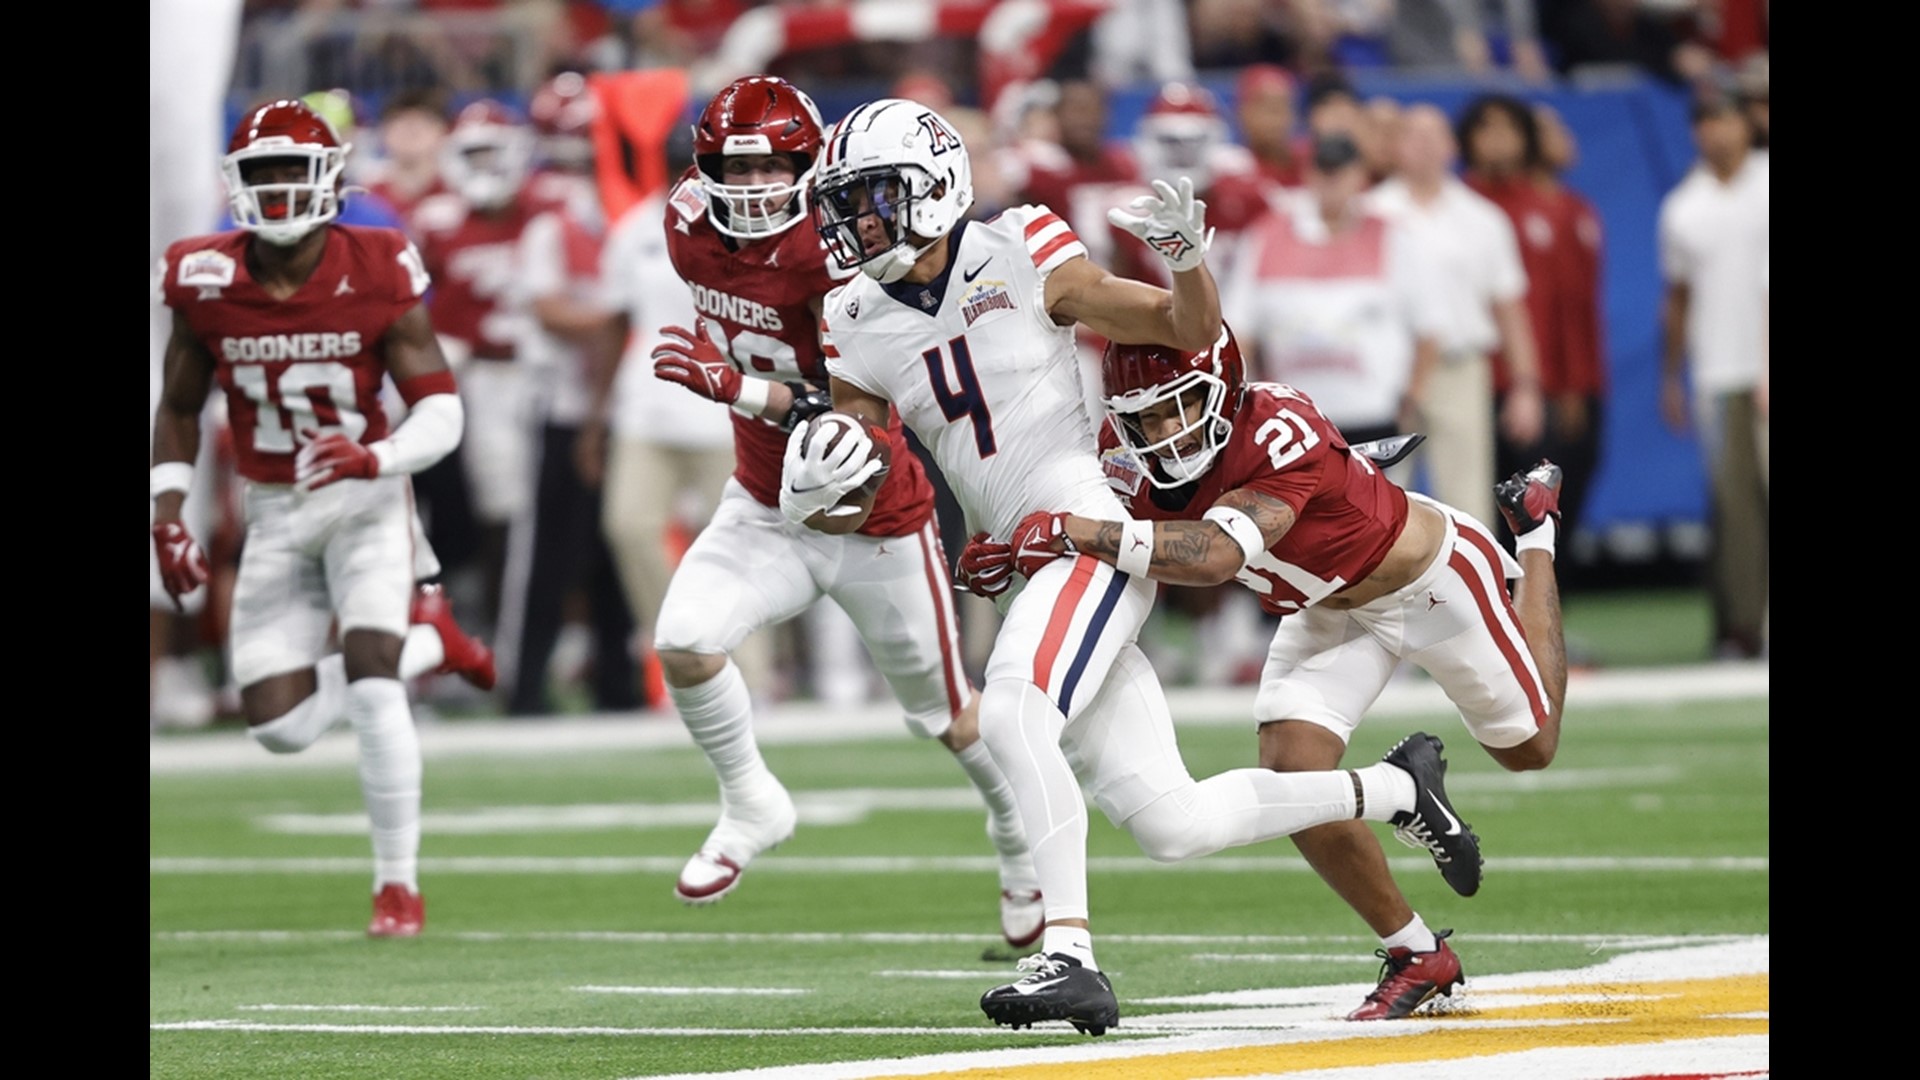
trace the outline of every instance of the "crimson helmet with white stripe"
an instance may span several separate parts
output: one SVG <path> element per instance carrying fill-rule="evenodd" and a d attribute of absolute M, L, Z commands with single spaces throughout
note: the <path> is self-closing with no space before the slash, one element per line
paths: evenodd
<path fill-rule="evenodd" d="M 828 133 L 813 185 L 815 224 L 842 269 L 858 268 L 881 283 L 899 281 L 925 252 L 960 222 L 974 201 L 968 153 L 954 126 L 934 110 L 906 99 L 884 99 L 856 107 Z"/>
<path fill-rule="evenodd" d="M 787 81 L 773 76 L 751 76 L 735 80 L 712 98 L 693 125 L 695 159 L 709 197 L 709 217 L 718 231 L 737 238 L 753 239 L 782 233 L 805 219 L 807 186 L 820 151 L 823 123 L 814 101 Z M 742 185 L 725 182 L 725 158 L 730 155 L 767 155 L 782 154 L 791 159 L 796 177 L 792 183 Z"/>
<path fill-rule="evenodd" d="M 341 180 L 350 144 L 342 143 L 334 130 L 310 105 L 298 100 L 279 100 L 260 106 L 242 117 L 232 134 L 222 167 L 234 223 L 271 244 L 290 246 L 316 228 L 336 218 L 341 207 Z M 307 177 L 299 182 L 253 182 L 259 164 L 279 161 L 304 162 Z"/>
<path fill-rule="evenodd" d="M 1220 336 L 1207 350 L 1187 351 L 1156 344 L 1108 344 L 1102 358 L 1103 401 L 1116 418 L 1119 434 L 1138 456 L 1149 481 L 1158 488 L 1176 488 L 1201 476 L 1211 465 L 1231 435 L 1232 417 L 1238 410 L 1245 393 L 1244 364 L 1232 332 L 1223 324 Z M 1176 401 L 1182 422 L 1178 431 L 1158 440 L 1148 439 L 1137 415 L 1151 405 Z M 1197 447 L 1185 449 L 1181 445 L 1197 439 Z M 1194 401 L 1188 395 L 1204 395 Z"/>

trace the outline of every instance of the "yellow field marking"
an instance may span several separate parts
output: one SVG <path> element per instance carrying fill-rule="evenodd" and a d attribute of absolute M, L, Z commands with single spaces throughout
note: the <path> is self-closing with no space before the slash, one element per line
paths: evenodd
<path fill-rule="evenodd" d="M 1330 1068 L 1422 1062 L 1551 1048 L 1616 1046 L 1713 1037 L 1769 1034 L 1769 974 L 1690 980 L 1601 983 L 1473 994 L 1471 1006 L 1449 1015 L 1426 1018 L 1436 1029 L 1394 1038 L 1371 1038 L 1373 1025 L 1356 1025 L 1354 1038 L 1263 1045 L 1223 1050 L 1153 1055 L 1146 1047 L 1139 1056 L 1072 1063 L 1075 1080 L 1164 1080 L 1291 1073 Z M 1058 1080 L 1061 1063 L 973 1069 L 916 1076 L 993 1080 Z M 1475 1028 L 1476 1021 L 1536 1020 L 1541 1027 Z M 1512 1006 L 1498 1004 L 1504 995 L 1571 999 Z"/>

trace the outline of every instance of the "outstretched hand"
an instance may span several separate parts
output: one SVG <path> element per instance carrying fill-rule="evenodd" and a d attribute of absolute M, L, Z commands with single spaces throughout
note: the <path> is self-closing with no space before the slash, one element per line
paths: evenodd
<path fill-rule="evenodd" d="M 1212 238 L 1212 230 L 1205 225 L 1206 202 L 1196 198 L 1191 179 L 1183 176 L 1176 187 L 1161 180 L 1153 181 L 1154 195 L 1143 195 L 1131 200 L 1127 210 L 1113 208 L 1108 211 L 1109 222 L 1139 238 L 1163 258 L 1174 272 L 1193 270 L 1201 265 Z"/>

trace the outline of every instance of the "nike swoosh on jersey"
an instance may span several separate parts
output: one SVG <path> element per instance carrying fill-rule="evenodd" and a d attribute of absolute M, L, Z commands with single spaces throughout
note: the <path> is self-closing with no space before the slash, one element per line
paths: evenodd
<path fill-rule="evenodd" d="M 981 273 L 993 259 L 989 258 L 981 263 L 971 271 L 963 271 L 963 278 L 965 282 L 970 283 Z"/>

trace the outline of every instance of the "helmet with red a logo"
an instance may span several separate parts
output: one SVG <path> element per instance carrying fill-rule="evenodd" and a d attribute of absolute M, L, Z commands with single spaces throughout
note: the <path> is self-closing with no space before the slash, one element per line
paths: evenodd
<path fill-rule="evenodd" d="M 1175 488 L 1197 479 L 1210 467 L 1231 434 L 1233 417 L 1245 395 L 1244 364 L 1232 332 L 1223 324 L 1219 338 L 1208 348 L 1192 352 L 1155 344 L 1108 344 L 1102 358 L 1103 401 L 1115 417 L 1121 437 L 1139 458 L 1149 481 L 1158 488 Z M 1170 429 L 1157 422 L 1153 431 L 1170 430 L 1156 439 L 1147 431 L 1142 414 L 1150 410 L 1161 420 L 1177 417 L 1178 425 Z"/>
<path fill-rule="evenodd" d="M 473 101 L 459 112 L 442 150 L 441 168 L 449 186 L 475 207 L 492 211 L 509 203 L 520 190 L 531 172 L 535 146 L 534 136 L 522 118 L 502 102 L 490 98 Z"/>
<path fill-rule="evenodd" d="M 310 106 L 298 100 L 279 100 L 258 107 L 244 115 L 232 134 L 222 166 L 234 223 L 274 245 L 290 245 L 337 216 L 341 206 L 341 179 L 350 145 L 342 142 L 333 128 Z"/>
<path fill-rule="evenodd" d="M 1211 186 L 1213 159 L 1218 149 L 1229 143 L 1230 133 L 1210 91 L 1197 84 L 1173 82 L 1163 84 L 1136 126 L 1134 145 L 1144 175 L 1149 179 L 1160 179 L 1172 183 L 1182 176 L 1191 177 L 1196 191 L 1204 192 Z"/>
<path fill-rule="evenodd" d="M 600 111 L 598 100 L 583 75 L 577 72 L 562 72 L 541 85 L 529 99 L 528 112 L 538 138 L 540 156 L 549 166 L 583 172 L 592 164 L 594 151 L 591 131 Z"/>
<path fill-rule="evenodd" d="M 717 229 L 731 237 L 753 239 L 782 233 L 807 218 L 806 193 L 822 145 L 822 121 L 814 101 L 787 81 L 773 76 L 751 76 L 735 80 L 715 95 L 693 124 L 695 160 L 709 196 L 709 216 Z M 793 182 L 746 184 L 728 183 L 725 160 L 732 155 L 788 156 L 795 172 Z"/>

